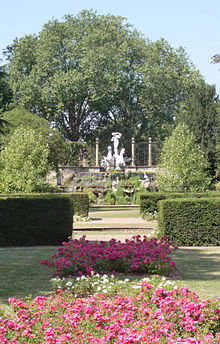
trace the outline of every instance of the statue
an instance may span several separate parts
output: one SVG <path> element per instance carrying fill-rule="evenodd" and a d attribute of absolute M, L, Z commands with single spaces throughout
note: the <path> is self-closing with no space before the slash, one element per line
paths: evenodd
<path fill-rule="evenodd" d="M 125 150 L 123 147 L 120 152 L 121 153 L 113 156 L 115 156 L 115 160 L 116 170 L 121 170 L 121 167 L 123 167 L 127 164 L 125 164 L 124 156 L 123 156 L 125 152 Z"/>
<path fill-rule="evenodd" d="M 120 139 L 122 135 L 122 134 L 118 132 L 114 132 L 112 133 L 112 137 L 111 141 L 113 141 L 114 150 L 114 154 L 117 155 L 118 155 L 119 138 Z"/>
<path fill-rule="evenodd" d="M 141 183 L 141 185 L 145 187 L 147 189 L 150 185 L 150 180 L 149 176 L 145 173 L 144 174 L 144 179 L 140 179 Z"/>
<path fill-rule="evenodd" d="M 105 168 L 107 171 L 110 167 L 114 167 L 114 158 L 112 154 L 112 147 L 110 146 L 108 146 L 108 153 L 106 157 L 103 156 L 103 159 L 101 161 L 101 167 Z"/>
<path fill-rule="evenodd" d="M 112 155 L 112 148 L 110 145 L 108 148 L 108 152 L 106 158 L 104 155 L 101 163 L 101 167 L 102 167 L 106 170 L 111 169 L 109 168 L 114 167 L 117 168 L 115 169 L 120 171 L 121 169 L 121 167 L 123 167 L 126 165 L 124 156 L 125 150 L 123 147 L 120 152 L 120 154 L 118 150 L 119 145 L 119 141 L 122 135 L 121 133 L 117 132 L 113 132 L 112 135 L 111 141 L 113 141 L 114 153 L 114 155 Z"/>

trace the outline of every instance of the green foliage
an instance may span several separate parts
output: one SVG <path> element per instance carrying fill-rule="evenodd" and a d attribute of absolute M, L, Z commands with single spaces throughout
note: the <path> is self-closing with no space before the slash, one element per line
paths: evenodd
<path fill-rule="evenodd" d="M 180 246 L 216 246 L 220 245 L 219 228 L 220 230 L 220 197 L 216 198 L 183 199 L 172 199 L 164 200 L 159 202 L 158 224 L 159 236 L 167 235 L 169 241 L 173 241 Z"/>
<path fill-rule="evenodd" d="M 201 150 L 198 145 L 196 145 L 194 136 L 193 135 L 185 124 L 179 124 L 172 134 L 172 136 L 167 138 L 163 147 L 158 168 L 156 172 L 156 183 L 160 191 L 171 192 L 203 191 L 210 185 L 211 181 L 207 171 L 209 165 Z"/>
<path fill-rule="evenodd" d="M 22 108 L 15 108 L 9 111 L 3 113 L 3 120 L 5 121 L 3 134 L 0 137 L 0 142 L 3 146 L 8 144 L 13 134 L 17 128 L 22 127 L 26 128 L 28 127 L 33 129 L 36 133 L 41 134 L 46 144 L 48 144 L 50 150 L 48 160 L 51 166 L 55 169 L 57 169 L 58 164 L 62 165 L 71 164 L 77 159 L 79 160 L 77 153 L 72 146 L 70 142 L 63 137 L 63 135 L 56 130 L 51 128 L 51 123 L 47 120 Z"/>
<path fill-rule="evenodd" d="M 23 105 L 28 109 L 50 119 L 70 141 L 77 142 L 80 138 L 94 141 L 94 137 L 99 137 L 101 144 L 105 147 L 111 132 L 116 130 L 122 132 L 125 148 L 129 152 L 130 146 L 130 140 L 133 135 L 137 139 L 145 139 L 151 135 L 155 139 L 162 139 L 167 131 L 166 126 L 171 127 L 174 112 L 190 87 L 196 84 L 202 77 L 190 62 L 183 49 L 174 49 L 164 40 L 160 40 L 154 43 L 144 38 L 126 22 L 124 18 L 111 15 L 97 15 L 95 11 L 81 11 L 77 16 L 66 15 L 64 21 L 52 20 L 45 24 L 41 32 L 37 35 L 27 35 L 16 41 L 9 47 L 6 54 L 9 60 L 10 84 L 14 94 L 14 103 Z"/>
<path fill-rule="evenodd" d="M 0 114 L 5 111 L 12 100 L 12 94 L 11 90 L 9 86 L 9 81 L 8 74 L 6 71 L 6 67 L 4 66 L 0 66 Z M 1 124 L 1 117 L 0 119 L 0 126 Z"/>
<path fill-rule="evenodd" d="M 45 188 L 45 179 L 50 167 L 48 163 L 49 148 L 42 136 L 30 128 L 24 128 L 20 127 L 14 132 L 8 145 L 4 147 L 0 154 L 0 167 L 1 171 L 0 180 L 0 188 L 2 192 L 30 192 L 44 190 Z"/>
<path fill-rule="evenodd" d="M 193 133 L 195 138 L 195 142 L 200 145 L 201 148 L 210 165 L 210 171 L 213 177 L 215 175 L 216 165 L 216 156 L 217 124 L 217 97 L 215 87 L 214 85 L 210 86 L 203 81 L 201 81 L 198 85 L 191 90 L 189 92 L 185 99 L 182 103 L 180 107 L 176 116 L 176 123 L 185 123 L 190 129 Z"/>
<path fill-rule="evenodd" d="M 220 192 L 214 192 L 210 191 L 208 192 L 198 192 L 178 193 L 169 193 L 155 192 L 157 193 L 151 192 L 147 193 L 140 196 L 140 213 L 141 217 L 145 217 L 151 216 L 158 213 L 158 202 L 161 200 L 167 199 L 184 198 L 192 198 L 213 197 L 220 197 Z"/>
<path fill-rule="evenodd" d="M 71 201 L 74 215 L 76 215 L 84 217 L 88 217 L 89 209 L 89 198 L 88 194 L 84 193 L 72 193 L 67 195 L 71 198 Z M 64 196 L 66 195 L 64 194 L 63 194 Z"/>
<path fill-rule="evenodd" d="M 52 197 L 48 196 L 40 197 L 30 196 L 26 198 L 21 197 L 0 199 L 0 211 L 1 215 L 0 228 L 0 246 L 12 246 L 47 245 L 58 245 L 68 240 L 68 237 L 72 235 L 72 206 L 69 197 Z"/>
<path fill-rule="evenodd" d="M 114 205 L 116 202 L 116 198 L 115 193 L 114 193 L 112 188 L 110 188 L 107 192 L 104 199 L 105 203 L 105 204 Z"/>

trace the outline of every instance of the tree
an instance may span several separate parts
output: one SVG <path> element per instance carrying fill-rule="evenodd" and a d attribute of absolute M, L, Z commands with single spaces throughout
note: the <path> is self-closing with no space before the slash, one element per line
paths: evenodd
<path fill-rule="evenodd" d="M 220 54 L 217 54 L 213 56 L 212 59 L 212 63 L 216 64 L 219 63 L 220 63 Z"/>
<path fill-rule="evenodd" d="M 160 191 L 171 192 L 171 191 L 178 192 L 197 191 L 201 191 L 207 188 L 211 181 L 207 171 L 208 167 L 208 163 L 200 147 L 195 142 L 195 137 L 189 130 L 186 124 L 179 124 L 173 132 L 172 136 L 167 138 L 163 147 L 158 168 L 156 172 L 156 183 L 160 190 Z"/>
<path fill-rule="evenodd" d="M 217 113 L 217 102 L 218 98 L 216 94 L 215 86 L 206 84 L 203 80 L 195 88 L 188 93 L 181 105 L 176 116 L 176 123 L 185 123 L 190 129 L 194 134 L 196 143 L 200 145 L 201 148 L 209 162 L 210 166 L 210 172 L 213 177 L 215 175 L 216 167 L 216 142 Z"/>
<path fill-rule="evenodd" d="M 190 85 L 196 82 L 201 77 L 189 61 L 183 49 L 172 49 L 167 42 L 163 40 L 153 43 L 145 39 L 121 17 L 99 15 L 91 11 L 82 11 L 77 17 L 67 15 L 63 21 L 53 20 L 45 24 L 38 36 L 28 35 L 14 42 L 7 50 L 10 74 L 10 84 L 14 94 L 14 101 L 33 112 L 45 117 L 54 122 L 59 129 L 70 141 L 93 140 L 97 135 L 105 145 L 112 131 L 121 131 L 123 139 L 129 144 L 132 136 L 139 140 L 151 136 L 155 139 L 165 136 L 162 129 L 164 124 L 173 122 L 174 110 Z"/>
<path fill-rule="evenodd" d="M 0 113 L 1 113 L 7 109 L 7 105 L 8 106 L 12 99 L 12 92 L 10 89 L 9 85 L 8 74 L 6 71 L 6 66 L 0 66 Z M 0 124 L 1 122 L 1 117 L 0 119 Z"/>
<path fill-rule="evenodd" d="M 14 132 L 20 127 L 29 128 L 33 129 L 36 133 L 41 135 L 45 143 L 49 145 L 50 152 L 48 158 L 50 164 L 55 170 L 60 165 L 70 164 L 74 159 L 71 144 L 59 131 L 51 128 L 51 123 L 47 120 L 22 108 L 15 108 L 9 111 L 5 112 L 2 117 L 5 123 L 3 126 L 4 129 L 2 134 L 0 136 L 0 144 L 7 145 L 11 138 Z"/>
<path fill-rule="evenodd" d="M 41 134 L 36 133 L 33 129 L 19 127 L 13 134 L 10 141 L 7 146 L 4 147 L 0 154 L 0 187 L 1 191 L 6 193 L 17 192 L 29 192 L 40 191 L 45 188 L 45 183 L 46 175 L 49 171 L 50 167 L 48 161 L 49 147 L 45 142 Z"/>

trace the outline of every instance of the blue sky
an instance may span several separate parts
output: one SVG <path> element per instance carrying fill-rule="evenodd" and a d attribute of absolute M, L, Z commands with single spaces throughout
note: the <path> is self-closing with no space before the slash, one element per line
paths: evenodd
<path fill-rule="evenodd" d="M 20 38 L 26 34 L 31 34 L 40 32 L 44 24 L 53 18 L 62 20 L 64 14 L 71 14 L 75 15 L 84 9 L 96 9 L 98 14 L 111 14 L 126 17 L 129 23 L 146 37 L 153 41 L 162 37 L 166 39 L 172 47 L 177 48 L 182 45 L 193 63 L 199 70 L 205 79 L 207 83 L 216 85 L 217 93 L 220 93 L 220 65 L 214 65 L 210 63 L 213 55 L 220 52 L 220 0 L 110 0 L 22 0 L 2 0 L 0 8 L 0 58 L 2 58 L 2 52 L 5 47 L 13 42 L 16 37 Z"/>

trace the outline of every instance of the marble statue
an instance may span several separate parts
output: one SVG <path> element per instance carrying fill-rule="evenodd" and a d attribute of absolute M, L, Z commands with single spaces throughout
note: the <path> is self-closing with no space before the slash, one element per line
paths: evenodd
<path fill-rule="evenodd" d="M 123 167 L 126 165 L 124 156 L 125 150 L 123 147 L 120 151 L 120 153 L 118 149 L 119 145 L 119 141 L 122 135 L 121 133 L 117 132 L 113 132 L 112 135 L 111 141 L 113 141 L 114 153 L 113 155 L 112 152 L 112 148 L 110 145 L 108 148 L 108 152 L 106 158 L 104 155 L 103 158 L 101 161 L 101 167 L 102 167 L 106 170 L 111 169 L 109 168 L 114 167 L 117 169 L 116 170 L 120 171 L 122 167 Z"/>
<path fill-rule="evenodd" d="M 111 141 L 113 141 L 114 150 L 114 154 L 117 155 L 118 155 L 118 151 L 119 141 L 122 135 L 122 134 L 118 132 L 114 132 L 112 133 L 112 137 Z"/>
<path fill-rule="evenodd" d="M 116 170 L 121 170 L 121 167 L 124 167 L 126 164 L 124 158 L 125 149 L 123 147 L 120 152 L 120 154 L 114 155 L 115 157 L 115 164 Z"/>

